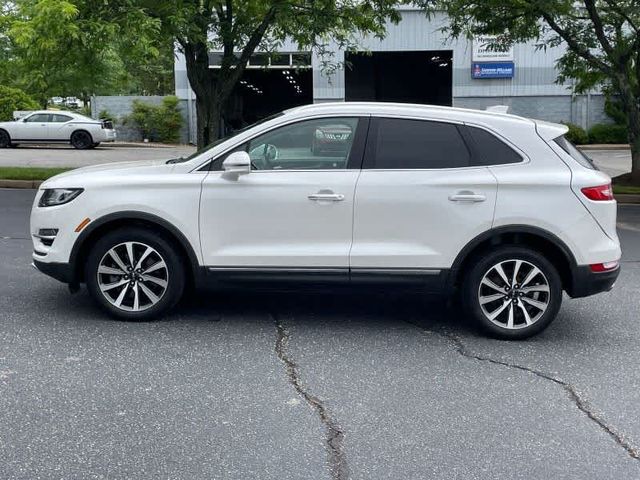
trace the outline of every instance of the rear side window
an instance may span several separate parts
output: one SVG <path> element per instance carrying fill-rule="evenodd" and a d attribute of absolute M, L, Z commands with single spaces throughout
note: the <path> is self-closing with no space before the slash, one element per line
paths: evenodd
<path fill-rule="evenodd" d="M 595 170 L 599 169 L 594 165 L 592 161 L 579 150 L 567 139 L 563 136 L 560 137 L 558 137 L 553 141 L 557 144 L 568 154 L 581 165 L 584 167 Z"/>
<path fill-rule="evenodd" d="M 373 147 L 367 154 L 367 164 L 364 168 L 385 169 L 434 169 L 464 167 L 470 166 L 470 154 L 456 124 L 429 121 L 402 119 L 380 118 L 375 121 L 374 129 L 378 130 Z"/>
<path fill-rule="evenodd" d="M 467 128 L 475 149 L 475 164 L 485 166 L 507 164 L 518 163 L 523 161 L 522 156 L 501 140 L 491 133 L 483 129 L 469 126 Z"/>
<path fill-rule="evenodd" d="M 72 120 L 72 118 L 68 116 L 59 114 L 52 114 L 51 117 L 52 117 L 51 122 L 60 123 L 65 123 L 71 120 Z"/>

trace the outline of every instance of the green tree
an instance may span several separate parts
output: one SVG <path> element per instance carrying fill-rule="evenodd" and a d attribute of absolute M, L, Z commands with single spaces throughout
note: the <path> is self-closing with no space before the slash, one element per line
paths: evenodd
<path fill-rule="evenodd" d="M 286 38 L 291 38 L 303 49 L 325 50 L 329 40 L 342 49 L 354 44 L 357 34 L 384 35 L 386 18 L 396 21 L 400 18 L 395 8 L 397 1 L 390 0 L 159 0 L 142 0 L 136 4 L 143 8 L 151 17 L 160 21 L 163 32 L 175 41 L 186 57 L 187 75 L 196 96 L 196 104 L 198 129 L 197 142 L 201 148 L 219 137 L 221 113 L 234 88 L 239 81 L 250 57 L 257 49 L 270 50 Z M 214 49 L 222 52 L 221 69 L 209 69 L 209 52 Z"/>
<path fill-rule="evenodd" d="M 21 90 L 0 85 L 0 121 L 9 121 L 13 120 L 13 112 L 23 110 L 34 110 L 38 109 L 38 103 Z"/>
<path fill-rule="evenodd" d="M 157 46 L 163 42 L 166 48 L 167 41 L 160 36 L 160 24 L 130 1 L 112 2 L 92 0 L 5 0 L 0 11 L 0 60 L 4 56 L 11 62 L 12 84 L 23 88 L 35 97 L 44 108 L 51 96 L 79 96 L 86 102 L 92 93 L 122 93 L 122 90 L 143 89 L 142 85 L 148 78 L 150 86 L 157 82 L 160 72 L 165 86 L 168 71 L 166 59 L 160 64 L 164 71 L 158 67 L 147 68 L 156 64 L 161 51 Z M 173 58 L 172 46 L 163 50 L 169 57 Z M 147 77 L 142 82 L 136 75 Z"/>
<path fill-rule="evenodd" d="M 450 18 L 450 26 L 446 29 L 453 37 L 492 34 L 498 36 L 494 47 L 537 38 L 541 47 L 565 45 L 567 50 L 557 63 L 560 70 L 559 81 L 569 78 L 577 79 L 576 90 L 581 93 L 599 84 L 617 95 L 626 119 L 632 154 L 631 182 L 640 185 L 640 6 L 637 0 L 422 0 L 417 0 L 429 13 L 437 10 L 444 10 Z"/>

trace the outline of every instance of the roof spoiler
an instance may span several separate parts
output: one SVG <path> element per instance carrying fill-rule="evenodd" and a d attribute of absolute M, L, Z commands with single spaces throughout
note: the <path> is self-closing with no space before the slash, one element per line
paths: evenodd
<path fill-rule="evenodd" d="M 509 105 L 495 105 L 493 106 L 489 106 L 485 108 L 485 111 L 490 112 L 496 113 L 507 114 L 509 109 Z"/>
<path fill-rule="evenodd" d="M 550 141 L 561 136 L 566 134 L 569 129 L 567 125 L 561 124 L 537 120 L 534 120 L 536 126 L 536 130 L 538 134 L 542 139 L 546 141 Z"/>

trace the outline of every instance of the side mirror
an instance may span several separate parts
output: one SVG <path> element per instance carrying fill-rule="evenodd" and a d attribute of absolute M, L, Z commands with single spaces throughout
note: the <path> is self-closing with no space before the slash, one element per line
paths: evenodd
<path fill-rule="evenodd" d="M 248 153 L 244 151 L 236 151 L 238 152 L 231 153 L 224 161 L 222 166 L 225 172 L 228 173 L 237 175 L 237 176 L 250 173 L 251 169 L 251 161 L 250 157 Z"/>

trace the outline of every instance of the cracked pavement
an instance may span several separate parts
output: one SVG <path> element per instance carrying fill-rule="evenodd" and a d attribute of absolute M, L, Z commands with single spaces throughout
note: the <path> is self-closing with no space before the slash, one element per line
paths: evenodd
<path fill-rule="evenodd" d="M 519 478 L 640 478 L 637 450 L 640 445 L 640 374 L 637 367 L 640 356 L 640 207 L 621 206 L 619 230 L 624 250 L 622 274 L 613 292 L 590 298 L 564 301 L 558 319 L 542 334 L 525 342 L 504 342 L 483 337 L 455 313 L 432 301 L 409 296 L 353 293 L 315 294 L 204 293 L 186 302 L 166 319 L 153 323 L 120 323 L 105 318 L 93 306 L 85 291 L 70 297 L 65 286 L 31 270 L 27 222 L 33 191 L 0 191 L 0 479 L 110 478 L 317 479 L 458 478 L 470 479 Z"/>

